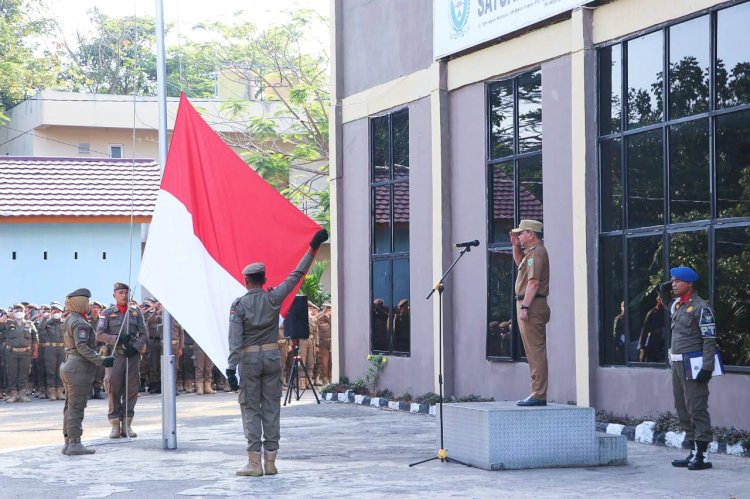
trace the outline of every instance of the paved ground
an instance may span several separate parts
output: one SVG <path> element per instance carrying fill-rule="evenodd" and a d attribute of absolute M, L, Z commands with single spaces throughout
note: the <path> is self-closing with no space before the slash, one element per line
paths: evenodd
<path fill-rule="evenodd" d="M 161 396 L 150 395 L 139 399 L 133 426 L 139 436 L 134 439 L 107 440 L 106 401 L 90 401 L 86 414 L 84 442 L 98 449 L 94 456 L 70 457 L 60 454 L 62 403 L 38 400 L 25 404 L 0 404 L 0 497 L 81 497 L 122 497 L 227 496 L 380 497 L 384 496 L 517 497 L 559 498 L 564 497 L 713 497 L 717 498 L 750 497 L 750 459 L 723 455 L 713 455 L 714 469 L 696 473 L 671 467 L 668 461 L 686 454 L 681 450 L 630 443 L 628 466 L 491 472 L 435 461 L 409 469 L 408 464 L 431 456 L 435 449 L 435 418 L 360 406 L 325 403 L 318 406 L 307 397 L 282 409 L 282 440 L 278 463 L 281 475 L 257 478 L 237 477 L 233 474 L 247 459 L 235 394 L 222 393 L 211 396 L 182 395 L 177 398 L 178 424 L 178 450 L 162 450 L 161 431 Z"/>

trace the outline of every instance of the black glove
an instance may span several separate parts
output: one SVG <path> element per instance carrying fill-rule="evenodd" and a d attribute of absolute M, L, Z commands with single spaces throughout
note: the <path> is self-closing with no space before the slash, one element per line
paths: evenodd
<path fill-rule="evenodd" d="M 131 342 L 131 336 L 127 333 L 120 335 L 117 342 L 117 345 L 125 345 Z"/>
<path fill-rule="evenodd" d="M 103 362 L 102 363 L 103 367 L 107 368 L 109 367 L 113 367 L 114 362 L 115 358 L 112 356 L 108 356 L 103 358 Z"/>
<path fill-rule="evenodd" d="M 701 369 L 695 378 L 695 381 L 700 382 L 706 382 L 710 380 L 712 376 L 712 372 L 708 370 L 702 369 Z"/>
<path fill-rule="evenodd" d="M 138 355 L 139 353 L 137 349 L 131 345 L 127 345 L 124 352 L 125 356 L 129 358 Z"/>
<path fill-rule="evenodd" d="M 660 284 L 659 288 L 659 292 L 665 294 L 670 294 L 672 291 L 672 283 L 671 281 L 667 281 Z"/>
<path fill-rule="evenodd" d="M 237 391 L 239 388 L 239 383 L 236 374 L 236 369 L 226 369 L 226 374 L 227 378 L 231 391 Z"/>
<path fill-rule="evenodd" d="M 317 250 L 323 242 L 327 240 L 329 237 L 328 233 L 325 229 L 321 229 L 314 235 L 310 242 L 310 246 L 313 250 Z"/>

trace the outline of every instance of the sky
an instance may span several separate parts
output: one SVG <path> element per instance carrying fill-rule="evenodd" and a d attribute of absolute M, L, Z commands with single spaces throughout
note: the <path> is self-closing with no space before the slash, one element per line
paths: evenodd
<path fill-rule="evenodd" d="M 216 21 L 232 22 L 238 11 L 242 11 L 248 20 L 259 26 L 276 23 L 283 19 L 283 11 L 294 10 L 302 7 L 314 10 L 327 17 L 329 9 L 329 0 L 208 0 L 162 0 L 165 23 L 173 25 L 173 29 L 166 42 L 168 44 L 175 43 L 178 30 L 181 38 L 196 36 L 191 33 L 191 27 L 201 22 Z M 112 17 L 135 16 L 148 16 L 155 17 L 157 0 L 47 0 L 49 11 L 59 22 L 66 39 L 70 42 L 74 41 L 76 31 L 84 31 L 88 17 L 87 11 L 95 7 L 105 14 Z M 327 34 L 322 34 L 318 38 L 327 38 Z"/>

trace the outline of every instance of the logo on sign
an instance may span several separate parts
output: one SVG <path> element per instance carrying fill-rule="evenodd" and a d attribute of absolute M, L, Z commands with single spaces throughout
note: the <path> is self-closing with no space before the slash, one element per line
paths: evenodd
<path fill-rule="evenodd" d="M 468 21 L 470 2 L 469 0 L 450 0 L 450 12 L 452 24 L 454 31 L 454 35 L 463 35 Z"/>

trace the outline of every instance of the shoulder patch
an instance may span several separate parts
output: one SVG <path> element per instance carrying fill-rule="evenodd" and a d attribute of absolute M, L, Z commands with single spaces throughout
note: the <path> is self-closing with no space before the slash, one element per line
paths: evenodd
<path fill-rule="evenodd" d="M 97 324 L 97 329 L 102 328 L 104 327 L 105 323 L 105 319 L 100 317 Z"/>
<path fill-rule="evenodd" d="M 533 256 L 532 258 L 528 258 L 527 263 L 528 266 L 532 266 L 534 263 L 534 261 Z"/>
<path fill-rule="evenodd" d="M 79 326 L 77 334 L 78 339 L 80 339 L 84 340 L 88 339 L 89 333 L 89 329 L 83 326 Z"/>
<path fill-rule="evenodd" d="M 710 308 L 705 307 L 701 309 L 699 322 L 699 326 L 701 331 L 701 336 L 704 338 L 711 338 L 716 336 L 715 328 L 715 320 L 714 315 Z"/>
<path fill-rule="evenodd" d="M 111 317 L 118 317 L 119 314 L 117 313 L 112 313 L 108 316 Z"/>

